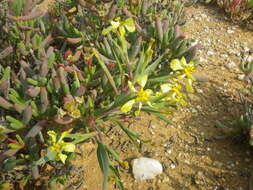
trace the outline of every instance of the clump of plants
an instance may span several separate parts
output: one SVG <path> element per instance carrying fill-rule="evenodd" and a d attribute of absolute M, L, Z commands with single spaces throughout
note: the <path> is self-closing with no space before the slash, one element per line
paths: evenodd
<path fill-rule="evenodd" d="M 20 174 L 12 176 L 11 180 L 2 181 L 2 188 L 14 183 L 17 187 L 36 188 L 42 186 L 54 189 L 56 183 L 65 181 L 60 177 L 49 176 L 49 183 L 41 182 L 44 170 L 49 166 L 54 169 L 65 168 L 70 165 L 70 161 L 77 156 L 76 149 L 77 144 L 91 140 L 97 144 L 97 155 L 99 164 L 104 175 L 103 184 L 105 190 L 109 175 L 114 175 L 115 183 L 123 190 L 119 170 L 112 164 L 112 159 L 123 167 L 127 167 L 127 163 L 120 159 L 116 152 L 105 143 L 106 122 L 114 123 L 116 127 L 120 127 L 137 146 L 144 138 L 126 127 L 123 122 L 126 118 L 137 117 L 143 112 L 154 115 L 168 122 L 166 115 L 170 113 L 179 106 L 185 106 L 187 102 L 185 93 L 194 91 L 192 84 L 195 80 L 192 75 L 197 64 L 193 59 L 198 46 L 190 46 L 190 42 L 180 28 L 183 23 L 183 1 L 152 1 L 148 0 L 132 1 L 89 1 L 84 0 L 74 1 L 70 0 L 53 3 L 51 12 L 45 12 L 39 9 L 35 0 L 14 0 L 8 2 L 8 6 L 4 5 L 5 11 L 1 11 L 1 25 L 0 32 L 2 37 L 0 47 L 0 105 L 1 109 L 0 128 L 0 164 L 3 169 L 0 173 L 3 177 L 11 172 Z"/>
<path fill-rule="evenodd" d="M 235 21 L 242 21 L 246 20 L 250 21 L 252 20 L 253 6 L 253 1 L 251 0 L 219 0 L 215 1 L 211 0 L 204 0 L 204 2 L 208 3 L 213 2 L 217 3 L 220 7 L 224 8 L 225 12 L 230 14 L 231 18 Z"/>

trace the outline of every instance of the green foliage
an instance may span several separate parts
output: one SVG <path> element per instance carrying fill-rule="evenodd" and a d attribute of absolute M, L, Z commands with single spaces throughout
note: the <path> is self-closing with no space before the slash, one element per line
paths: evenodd
<path fill-rule="evenodd" d="M 118 3 L 86 0 L 59 2 L 53 5 L 53 11 L 47 14 L 28 5 L 30 1 L 25 1 L 14 0 L 8 8 L 11 15 L 5 16 L 3 31 L 4 42 L 0 44 L 0 107 L 4 109 L 1 113 L 3 119 L 0 124 L 0 141 L 8 145 L 6 150 L 0 156 L 0 163 L 7 171 L 19 166 L 30 166 L 29 178 L 33 184 L 39 177 L 46 165 L 68 165 L 74 154 L 76 144 L 92 139 L 98 144 L 97 154 L 99 163 L 104 176 L 103 190 L 111 173 L 118 188 L 123 188 L 120 178 L 120 173 L 112 164 L 109 155 L 120 164 L 127 166 L 126 162 L 122 161 L 115 151 L 105 144 L 103 140 L 105 130 L 104 123 L 111 122 L 120 127 L 136 145 L 143 140 L 141 136 L 124 126 L 123 121 L 128 117 L 136 117 L 143 111 L 169 122 L 166 116 L 178 107 L 186 105 L 186 99 L 185 92 L 193 92 L 192 83 L 195 79 L 191 76 L 196 64 L 192 61 L 198 46 L 191 47 L 180 27 L 185 22 L 183 16 L 183 3 L 179 1 L 116 1 Z M 49 186 L 58 181 L 65 181 L 52 176 Z"/>

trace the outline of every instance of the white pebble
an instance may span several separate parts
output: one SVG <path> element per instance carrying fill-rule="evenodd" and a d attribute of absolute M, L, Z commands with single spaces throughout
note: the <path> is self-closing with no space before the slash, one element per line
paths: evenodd
<path fill-rule="evenodd" d="M 163 172 L 163 170 L 162 166 L 160 162 L 154 159 L 143 157 L 139 157 L 141 158 L 135 159 L 133 160 L 132 165 L 134 178 L 137 180 L 141 180 L 154 179 L 155 177 Z"/>

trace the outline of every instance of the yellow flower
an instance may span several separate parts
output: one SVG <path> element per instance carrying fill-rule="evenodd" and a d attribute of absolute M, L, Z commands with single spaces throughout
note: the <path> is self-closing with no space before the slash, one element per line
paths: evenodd
<path fill-rule="evenodd" d="M 177 59 L 173 59 L 170 64 L 170 66 L 173 71 L 181 73 L 181 77 L 185 77 L 187 78 L 186 89 L 189 92 L 194 92 L 192 85 L 192 83 L 195 79 L 193 78 L 192 74 L 195 70 L 195 67 L 194 62 L 190 61 L 192 62 L 187 63 L 184 57 L 182 57 L 181 60 Z"/>
<path fill-rule="evenodd" d="M 81 114 L 80 110 L 76 109 L 69 113 L 70 116 L 76 119 L 79 118 L 80 118 Z"/>
<path fill-rule="evenodd" d="M 66 102 L 64 105 L 64 109 L 68 111 L 69 112 L 71 112 L 75 110 L 76 108 L 75 102 L 73 101 L 69 101 L 70 102 Z"/>
<path fill-rule="evenodd" d="M 119 31 L 120 35 L 123 36 L 124 36 L 126 31 L 124 30 L 127 30 L 129 32 L 134 32 L 135 30 L 135 24 L 133 19 L 131 18 L 127 18 L 126 20 L 122 21 L 121 22 L 119 17 L 115 18 L 115 19 L 111 21 L 111 26 L 110 26 L 102 31 L 102 35 L 107 35 L 110 31 L 115 32 Z"/>
<path fill-rule="evenodd" d="M 167 95 L 164 100 L 168 101 L 175 104 L 179 104 L 183 106 L 186 106 L 187 104 L 188 103 L 184 100 L 186 99 L 185 95 L 181 93 L 180 89 L 182 88 L 181 85 L 177 84 L 173 84 L 165 83 L 167 84 L 162 84 L 161 87 L 161 95 L 165 94 L 166 92 L 167 94 Z"/>
<path fill-rule="evenodd" d="M 53 131 L 49 131 L 46 133 L 50 136 L 51 140 L 51 145 L 49 147 L 50 152 L 54 152 L 56 155 L 56 156 L 55 160 L 57 161 L 61 160 L 64 165 L 67 158 L 67 155 L 62 152 L 74 152 L 75 150 L 75 145 L 72 143 L 68 143 L 63 140 L 67 135 L 68 134 L 67 132 L 63 132 L 58 140 L 57 139 L 57 134 Z"/>
<path fill-rule="evenodd" d="M 132 83 L 132 82 L 129 81 L 128 84 L 129 88 L 132 93 L 136 95 L 136 98 L 132 99 L 127 102 L 121 107 L 121 111 L 125 113 L 131 111 L 134 104 L 137 102 L 139 103 L 137 112 L 136 110 L 135 113 L 135 115 L 139 115 L 141 109 L 143 104 L 147 104 L 152 107 L 152 106 L 149 100 L 150 100 L 150 97 L 153 93 L 153 91 L 149 89 L 144 90 L 145 84 L 146 86 L 147 79 L 147 75 L 142 75 L 144 76 L 139 77 L 137 81 L 140 87 L 140 90 L 135 89 L 135 88 Z"/>
<path fill-rule="evenodd" d="M 81 113 L 79 109 L 78 110 L 78 106 L 77 102 L 78 103 L 80 104 L 84 102 L 84 98 L 82 97 L 75 97 L 75 101 L 71 101 L 67 102 L 64 104 L 64 108 L 70 116 L 76 119 L 81 117 Z"/>

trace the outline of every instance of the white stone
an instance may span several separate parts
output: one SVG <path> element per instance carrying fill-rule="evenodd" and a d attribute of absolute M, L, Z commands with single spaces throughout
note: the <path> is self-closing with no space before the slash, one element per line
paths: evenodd
<path fill-rule="evenodd" d="M 208 52 L 207 50 L 207 55 L 214 55 L 214 52 L 210 50 Z"/>
<path fill-rule="evenodd" d="M 235 33 L 234 32 L 234 30 L 232 30 L 228 29 L 227 32 L 229 34 Z"/>
<path fill-rule="evenodd" d="M 154 179 L 155 177 L 163 172 L 163 170 L 162 166 L 160 162 L 154 159 L 143 157 L 139 157 L 141 158 L 134 159 L 132 162 L 132 167 L 134 178 L 137 180 L 141 180 Z"/>
<path fill-rule="evenodd" d="M 239 80 L 244 80 L 245 76 L 245 74 L 239 74 L 238 77 Z"/>
<path fill-rule="evenodd" d="M 231 69 L 235 68 L 236 66 L 237 65 L 233 62 L 229 62 L 231 63 L 227 63 L 225 66 L 226 68 Z"/>

